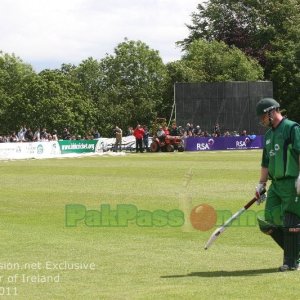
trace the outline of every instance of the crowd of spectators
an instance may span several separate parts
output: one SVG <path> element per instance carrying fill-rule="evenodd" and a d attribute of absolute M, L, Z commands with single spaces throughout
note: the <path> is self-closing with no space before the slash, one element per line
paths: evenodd
<path fill-rule="evenodd" d="M 86 135 L 82 137 L 81 135 L 75 135 L 71 133 L 68 128 L 64 128 L 60 135 L 57 130 L 49 131 L 45 128 L 37 128 L 33 131 L 30 127 L 22 126 L 18 131 L 13 133 L 9 135 L 0 135 L 0 143 L 19 142 L 33 142 L 46 141 L 69 140 L 81 140 L 83 139 L 88 140 L 100 138 L 100 133 L 95 129 L 91 130 L 91 132 L 86 133 Z"/>
<path fill-rule="evenodd" d="M 69 140 L 87 140 L 96 139 L 100 138 L 100 134 L 98 130 L 94 129 L 84 135 L 86 136 L 76 135 L 71 133 L 67 127 L 59 134 L 57 130 L 49 131 L 45 128 L 38 128 L 33 131 L 30 127 L 23 126 L 18 131 L 13 133 L 9 135 L 0 135 L 0 143 L 15 142 L 29 142 L 46 141 Z M 231 132 L 227 130 L 221 131 L 220 125 L 216 123 L 210 132 L 206 130 L 202 130 L 199 125 L 194 126 L 192 123 L 187 123 L 185 127 L 181 126 L 177 126 L 176 123 L 172 123 L 171 128 L 164 126 L 163 129 L 166 135 L 188 137 L 215 137 L 226 136 L 224 137 L 233 136 L 246 136 L 248 131 L 244 130 L 240 132 L 236 131 Z M 147 146 L 147 152 L 148 150 L 148 141 L 149 135 L 153 135 L 153 133 L 148 131 L 147 126 L 142 126 L 146 133 L 143 137 Z M 126 136 L 134 135 L 135 128 L 129 127 L 127 131 Z M 115 133 L 121 130 L 121 137 L 122 135 L 122 130 L 118 128 L 120 130 L 115 131 Z"/>
<path fill-rule="evenodd" d="M 241 132 L 237 131 L 233 131 L 231 132 L 227 130 L 222 131 L 220 127 L 219 123 L 215 123 L 215 124 L 211 131 L 203 130 L 201 128 L 199 124 L 195 126 L 191 123 L 187 123 L 185 127 L 179 126 L 177 128 L 176 123 L 173 123 L 170 131 L 170 135 L 174 136 L 179 135 L 177 136 L 192 137 L 218 137 L 225 136 L 223 137 L 236 136 L 247 136 L 247 132 L 246 130 L 242 130 Z"/>

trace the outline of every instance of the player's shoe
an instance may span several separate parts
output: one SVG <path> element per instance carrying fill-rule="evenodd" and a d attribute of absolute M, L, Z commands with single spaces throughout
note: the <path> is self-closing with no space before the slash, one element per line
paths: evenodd
<path fill-rule="evenodd" d="M 290 271 L 300 270 L 300 268 L 298 264 L 294 266 L 290 266 L 286 264 L 282 264 L 284 265 L 280 266 L 278 270 L 281 272 Z"/>

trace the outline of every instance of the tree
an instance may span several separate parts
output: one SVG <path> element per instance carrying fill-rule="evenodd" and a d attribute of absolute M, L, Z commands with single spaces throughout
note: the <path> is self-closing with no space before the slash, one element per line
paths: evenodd
<path fill-rule="evenodd" d="M 229 80 L 234 81 L 251 81 L 263 79 L 263 68 L 253 59 L 249 58 L 240 50 L 235 47 L 229 47 L 223 42 L 212 41 L 210 42 L 200 39 L 192 42 L 188 47 L 183 57 L 182 61 L 186 66 L 185 70 L 190 70 L 191 77 L 191 81 L 208 82 L 221 81 L 225 81 Z"/>
<path fill-rule="evenodd" d="M 134 126 L 138 123 L 147 124 L 156 117 L 157 113 L 163 110 L 164 106 L 164 95 L 168 77 L 167 70 L 160 57 L 158 51 L 151 49 L 144 43 L 140 41 L 132 41 L 125 39 L 125 41 L 119 44 L 115 49 L 113 55 L 107 55 L 100 63 L 103 76 L 100 84 L 103 96 L 110 106 L 105 108 L 112 113 L 110 122 L 112 126 L 118 124 L 123 127 L 130 125 Z"/>
<path fill-rule="evenodd" d="M 273 82 L 274 92 L 274 97 L 290 112 L 289 115 L 300 122 L 299 99 L 299 63 L 300 59 L 299 52 L 300 20 L 300 0 L 283 0 L 279 1 L 271 0 L 229 0 L 225 1 L 219 0 L 211 0 L 204 5 L 198 4 L 197 11 L 192 14 L 192 25 L 188 25 L 190 32 L 189 36 L 179 43 L 185 50 L 195 40 L 202 38 L 208 41 L 216 40 L 225 42 L 229 46 L 233 45 L 237 47 L 247 54 L 257 59 L 264 68 L 264 78 Z"/>
<path fill-rule="evenodd" d="M 31 66 L 25 63 L 18 57 L 13 54 L 12 55 L 4 53 L 0 51 L 0 132 L 5 133 L 16 130 L 19 126 L 23 125 L 27 118 L 25 109 L 28 105 L 28 102 L 25 96 L 25 91 L 33 79 L 36 75 Z"/>
<path fill-rule="evenodd" d="M 189 36 L 182 41 L 178 42 L 185 49 L 193 40 L 201 38 L 211 41 L 212 40 L 223 41 L 228 45 L 233 45 L 255 58 L 264 66 L 266 62 L 266 52 L 272 48 L 272 42 L 279 36 L 285 37 L 290 27 L 293 27 L 300 12 L 300 5 L 299 0 L 283 0 L 279 1 L 261 0 L 229 0 L 225 1 L 221 0 L 211 0 L 206 3 L 206 5 L 198 4 L 197 11 L 192 14 L 192 25 L 186 25 L 190 31 Z"/>

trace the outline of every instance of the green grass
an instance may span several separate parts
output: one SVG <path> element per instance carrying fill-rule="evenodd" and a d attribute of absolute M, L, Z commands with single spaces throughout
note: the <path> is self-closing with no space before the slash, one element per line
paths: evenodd
<path fill-rule="evenodd" d="M 228 229 L 208 251 L 203 250 L 204 245 L 213 230 L 205 232 L 178 227 L 139 227 L 132 220 L 127 227 L 89 227 L 80 221 L 77 227 L 65 227 L 65 205 L 70 204 L 82 204 L 89 210 L 99 210 L 101 204 L 110 204 L 113 210 L 117 204 L 133 204 L 140 210 L 154 211 L 160 209 L 167 211 L 181 208 L 184 201 L 189 198 L 193 206 L 206 203 L 218 210 L 236 211 L 252 198 L 254 188 L 259 176 L 261 151 L 235 151 L 225 152 L 130 154 L 120 157 L 91 157 L 87 158 L 16 161 L 0 161 L 1 203 L 0 241 L 1 245 L 0 266 L 7 262 L 18 263 L 23 270 L 0 270 L 1 287 L 17 287 L 19 299 L 279 299 L 295 297 L 300 275 L 296 272 L 280 273 L 276 271 L 282 260 L 282 251 L 266 236 L 260 233 L 257 227 L 233 227 Z M 96 270 L 46 270 L 45 265 L 48 261 L 59 263 L 66 261 L 70 263 L 95 263 Z M 60 276 L 58 283 L 24 283 L 19 279 L 22 274 L 29 276 L 37 275 Z M 40 263 L 40 270 L 23 269 L 25 263 Z M 18 274 L 17 283 L 7 283 L 8 277 Z M 189 185 L 185 188 L 184 183 L 191 169 Z M 252 209 L 257 211 L 262 208 L 255 205 Z M 16 298 L 7 296 L 2 299 Z"/>

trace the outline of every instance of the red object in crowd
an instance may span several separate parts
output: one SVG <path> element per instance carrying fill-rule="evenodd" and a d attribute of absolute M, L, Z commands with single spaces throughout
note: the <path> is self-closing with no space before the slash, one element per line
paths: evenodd
<path fill-rule="evenodd" d="M 143 139 L 144 134 L 144 130 L 139 124 L 134 131 L 133 134 L 134 135 L 136 139 Z"/>

